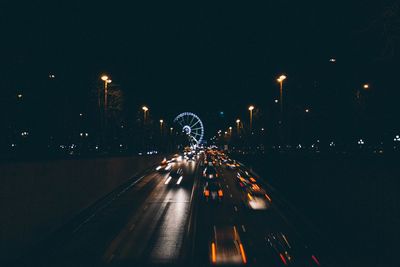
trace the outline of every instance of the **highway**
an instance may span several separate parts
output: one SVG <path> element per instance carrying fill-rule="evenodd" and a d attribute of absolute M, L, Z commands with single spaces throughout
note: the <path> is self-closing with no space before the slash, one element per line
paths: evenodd
<path fill-rule="evenodd" d="M 170 177 L 170 171 L 158 171 L 154 168 L 128 182 L 87 210 L 31 252 L 32 256 L 26 258 L 30 265 L 39 266 L 206 266 L 221 263 L 257 266 L 320 266 L 319 254 L 306 245 L 306 237 L 292 221 L 292 216 L 286 216 L 279 206 L 280 200 L 276 193 L 268 189 L 264 182 L 257 178 L 257 183 L 265 192 L 267 206 L 261 210 L 253 210 L 245 205 L 247 196 L 237 182 L 238 171 L 247 169 L 242 165 L 230 169 L 218 159 L 215 167 L 219 175 L 217 180 L 221 187 L 223 196 L 214 200 L 205 197 L 204 187 L 207 178 L 203 177 L 204 169 L 211 165 L 205 163 L 206 156 L 200 155 L 193 160 L 181 159 L 169 164 L 172 170 L 183 170 L 179 177 Z M 228 247 L 223 240 L 227 235 L 216 238 L 218 231 L 230 231 L 237 240 L 234 247 L 240 256 L 235 261 L 230 262 L 235 256 L 230 254 Z"/>

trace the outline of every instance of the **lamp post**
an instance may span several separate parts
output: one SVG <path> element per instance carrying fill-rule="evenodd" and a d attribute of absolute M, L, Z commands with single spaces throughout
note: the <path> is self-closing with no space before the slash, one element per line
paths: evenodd
<path fill-rule="evenodd" d="M 107 117 L 108 99 L 108 84 L 112 82 L 112 81 L 107 75 L 103 75 L 100 79 L 104 81 L 104 115 L 105 123 L 107 123 Z"/>
<path fill-rule="evenodd" d="M 252 116 L 254 108 L 254 107 L 252 104 L 251 107 L 250 105 L 248 109 L 250 113 L 250 135 L 252 131 Z"/>
<path fill-rule="evenodd" d="M 280 133 L 281 142 L 282 144 L 284 143 L 284 139 L 283 122 L 283 86 L 283 82 L 287 77 L 283 74 L 279 76 L 277 80 L 280 86 L 280 119 L 279 123 Z"/>
<path fill-rule="evenodd" d="M 280 86 L 280 108 L 281 116 L 284 117 L 282 116 L 283 112 L 283 82 L 287 77 L 285 75 L 281 75 L 277 80 L 279 82 Z"/>
<path fill-rule="evenodd" d="M 145 123 L 147 118 L 147 114 L 149 110 L 150 109 L 146 106 L 143 106 L 142 109 L 144 113 L 144 123 Z"/>
<path fill-rule="evenodd" d="M 163 121 L 164 123 L 163 119 L 161 119 L 159 120 L 160 124 L 160 133 L 162 136 L 163 128 Z"/>
<path fill-rule="evenodd" d="M 237 119 L 236 121 L 237 129 L 237 133 L 239 136 L 240 130 L 240 119 Z"/>

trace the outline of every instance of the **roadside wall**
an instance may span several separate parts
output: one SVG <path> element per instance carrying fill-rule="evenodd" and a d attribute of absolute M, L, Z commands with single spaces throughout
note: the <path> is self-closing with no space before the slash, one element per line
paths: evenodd
<path fill-rule="evenodd" d="M 147 168 L 161 161 L 163 156 L 157 155 L 155 156 L 139 156 L 131 157 L 65 160 L 9 163 L 0 163 L 0 261 L 20 250 L 41 239 L 60 226 L 71 219 L 84 209 L 91 205 L 130 178 Z"/>

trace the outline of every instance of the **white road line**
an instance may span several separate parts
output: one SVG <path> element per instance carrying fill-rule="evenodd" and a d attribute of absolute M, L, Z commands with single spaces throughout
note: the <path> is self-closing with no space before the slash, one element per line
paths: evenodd
<path fill-rule="evenodd" d="M 230 188 L 228 187 L 230 186 L 226 185 L 227 188 Z"/>
<path fill-rule="evenodd" d="M 230 197 L 233 198 L 233 196 L 234 195 L 230 194 Z"/>
<path fill-rule="evenodd" d="M 245 232 L 246 232 L 245 226 L 243 225 L 241 225 L 241 227 L 244 233 Z"/>
<path fill-rule="evenodd" d="M 132 231 L 134 229 L 135 225 L 136 224 L 132 224 L 130 228 L 129 227 L 129 231 Z"/>
<path fill-rule="evenodd" d="M 235 212 L 239 211 L 238 210 L 236 206 L 234 206 L 234 207 Z"/>
<path fill-rule="evenodd" d="M 165 184 L 168 184 L 170 182 L 171 178 L 171 175 L 170 178 L 169 176 L 165 182 Z"/>

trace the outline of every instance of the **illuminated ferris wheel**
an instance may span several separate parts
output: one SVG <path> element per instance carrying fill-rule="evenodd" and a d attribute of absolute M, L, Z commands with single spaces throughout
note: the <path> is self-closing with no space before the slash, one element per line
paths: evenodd
<path fill-rule="evenodd" d="M 181 128 L 182 132 L 186 134 L 188 138 L 191 145 L 197 145 L 201 143 L 203 139 L 204 135 L 204 129 L 203 124 L 199 117 L 195 114 L 190 112 L 185 112 L 180 114 L 174 119 L 174 123 L 176 123 Z"/>

